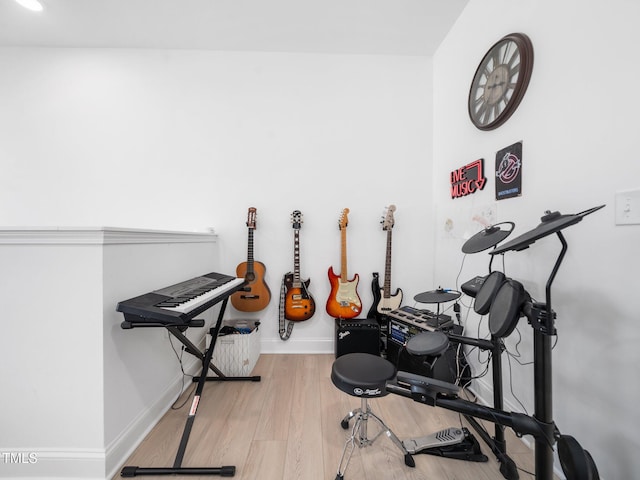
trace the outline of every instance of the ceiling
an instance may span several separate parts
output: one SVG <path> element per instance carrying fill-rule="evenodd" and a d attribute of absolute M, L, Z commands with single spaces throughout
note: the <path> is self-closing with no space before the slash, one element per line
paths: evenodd
<path fill-rule="evenodd" d="M 292 52 L 341 54 L 432 55 L 457 19 L 469 0 L 42 0 L 44 11 L 35 13 L 25 9 L 12 0 L 0 0 L 0 46 L 189 49 Z"/>

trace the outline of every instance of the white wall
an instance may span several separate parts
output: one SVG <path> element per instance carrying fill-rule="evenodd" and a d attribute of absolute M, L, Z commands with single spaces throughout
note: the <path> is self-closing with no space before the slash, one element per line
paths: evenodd
<path fill-rule="evenodd" d="M 539 1 L 472 0 L 434 58 L 434 197 L 437 213 L 435 279 L 453 286 L 463 259 L 460 248 L 466 237 L 482 228 L 471 220 L 473 213 L 493 207 L 498 221 L 515 221 L 514 237 L 535 227 L 546 209 L 573 214 L 602 203 L 608 206 L 565 231 L 569 251 L 553 286 L 552 303 L 557 314 L 558 342 L 554 350 L 554 398 L 556 423 L 563 433 L 574 435 L 594 456 L 603 479 L 635 478 L 640 468 L 639 443 L 634 427 L 640 424 L 640 417 L 635 406 L 638 395 L 637 371 L 640 331 L 634 298 L 640 259 L 637 254 L 640 227 L 614 225 L 614 192 L 640 187 L 640 164 L 636 159 L 639 98 L 634 92 L 640 70 L 636 47 L 640 41 L 636 22 L 640 15 L 640 5 L 625 0 L 592 3 Z M 480 132 L 469 122 L 466 106 L 469 85 L 482 56 L 496 40 L 511 32 L 528 33 L 536 50 L 532 80 L 519 109 L 505 125 L 491 132 Z M 506 274 L 523 282 L 533 296 L 544 301 L 544 285 L 561 246 L 555 236 L 538 241 L 528 251 L 505 254 Z M 496 202 L 492 170 L 497 150 L 523 140 L 523 197 Z M 486 158 L 488 185 L 474 196 L 451 200 L 448 189 L 449 172 L 478 158 Z M 512 359 L 513 391 L 531 413 L 533 409 L 532 366 L 520 366 Z M 460 283 L 486 271 L 489 257 L 484 253 L 466 257 Z M 520 320 L 522 362 L 531 360 L 531 328 Z M 450 218 L 456 227 L 453 233 L 444 232 L 445 221 Z M 470 316 L 469 333 L 477 332 L 477 318 Z M 516 332 L 507 341 L 510 351 L 515 352 Z M 510 407 L 521 409 L 509 392 L 506 396 Z M 506 392 L 510 389 L 509 377 L 505 375 Z M 481 331 L 487 332 L 485 319 Z"/>
<path fill-rule="evenodd" d="M 0 478 L 112 478 L 122 463 L 178 396 L 182 387 L 188 387 L 164 329 L 152 328 L 121 329 L 123 316 L 115 310 L 118 302 L 201 274 L 203 269 L 216 270 L 218 259 L 216 235 L 208 234 L 92 228 L 44 228 L 30 229 L 0 228 L 0 282 L 5 300 L 3 315 L 5 332 L 0 338 L 0 368 L 4 391 L 11 392 L 0 399 L 0 453 Z M 197 345 L 203 345 L 207 327 L 186 331 L 187 337 Z M 183 364 L 186 374 L 198 373 L 197 359 L 184 354 Z M 202 315 L 208 326 L 219 310 L 217 306 Z M 20 454 L 31 461 L 8 460 L 7 456 Z M 173 342 L 178 353 L 181 345 L 175 338 Z"/>
<path fill-rule="evenodd" d="M 348 233 L 349 272 L 361 274 L 360 296 L 369 308 L 371 272 L 384 270 L 385 238 L 379 222 L 386 204 L 397 204 L 392 287 L 402 286 L 409 296 L 432 288 L 431 271 L 433 236 L 431 199 L 431 60 L 417 57 L 395 57 L 68 49 L 5 49 L 0 52 L 0 104 L 0 153 L 5 171 L 0 180 L 0 203 L 14 207 L 0 210 L 0 225 L 102 225 L 197 230 L 213 227 L 220 236 L 221 269 L 232 273 L 239 262 L 246 260 L 246 215 L 249 205 L 258 208 L 258 228 L 255 235 L 255 257 L 266 264 L 269 285 L 276 298 L 261 315 L 266 324 L 262 334 L 265 351 L 332 351 L 333 325 L 323 308 L 330 289 L 326 272 L 330 264 L 340 270 L 338 218 L 344 206 L 351 209 Z M 289 213 L 298 208 L 305 214 L 301 236 L 302 276 L 310 277 L 319 310 L 312 320 L 297 325 L 289 342 L 283 343 L 277 334 L 277 297 L 282 275 L 293 268 L 293 235 Z"/>
<path fill-rule="evenodd" d="M 433 210 L 431 201 L 432 101 L 432 60 L 418 57 L 310 55 L 177 51 L 0 48 L 0 159 L 3 173 L 0 178 L 0 225 L 33 226 L 106 226 L 203 231 L 213 226 L 218 234 L 218 270 L 231 273 L 247 254 L 246 208 L 258 207 L 258 228 L 255 234 L 255 257 L 267 265 L 267 280 L 274 296 L 268 308 L 259 314 L 263 352 L 333 352 L 334 324 L 324 310 L 329 290 L 327 268 L 340 269 L 340 236 L 337 224 L 342 208 L 350 208 L 348 238 L 350 275 L 361 274 L 360 292 L 366 312 L 371 303 L 371 272 L 384 273 L 386 237 L 379 224 L 385 205 L 396 203 L 392 288 L 402 287 L 409 301 L 415 294 L 433 288 Z M 146 420 L 122 415 L 122 397 L 109 393 L 120 387 L 130 388 L 137 403 L 158 392 L 152 385 L 140 385 L 141 366 L 130 376 L 123 376 L 124 360 L 114 361 L 115 354 L 128 350 L 144 332 L 119 332 L 114 314 L 116 298 L 140 294 L 136 269 L 150 260 L 145 257 L 131 266 L 134 277 L 120 285 L 111 278 L 122 270 L 105 267 L 104 330 L 105 367 L 105 443 L 108 471 L 115 458 L 122 453 L 122 434 L 143 427 Z M 317 303 L 317 314 L 309 321 L 297 324 L 289 341 L 281 342 L 278 332 L 278 295 L 282 275 L 293 268 L 293 234 L 289 214 L 296 208 L 305 214 L 301 237 L 302 276 L 312 278 L 311 289 Z M 156 278 L 175 278 L 176 266 L 158 259 Z M 195 273 L 190 266 L 183 279 L 208 271 Z M 83 341 L 71 331 L 69 341 Z M 246 316 L 229 308 L 229 316 Z M 153 346 L 163 340 L 154 335 Z"/>
<path fill-rule="evenodd" d="M 37 464 L 9 464 L 4 459 L 0 466 L 0 475 L 10 477 L 41 475 L 43 466 L 73 461 L 78 478 L 92 478 L 102 465 L 101 452 L 104 433 L 103 415 L 102 372 L 95 369 L 102 364 L 101 331 L 102 306 L 100 283 L 102 272 L 100 247 L 93 245 L 70 245 L 66 242 L 47 242 L 43 244 L 7 245 L 3 235 L 0 247 L 0 262 L 3 266 L 0 283 L 5 301 L 3 317 L 3 333 L 0 340 L 2 388 L 3 394 L 0 399 L 0 451 L 10 453 L 36 454 Z M 83 426 L 74 429 L 71 424 Z"/>
<path fill-rule="evenodd" d="M 534 227 L 545 209 L 574 213 L 604 202 L 608 207 L 566 231 L 570 250 L 554 285 L 554 308 L 558 315 L 559 342 L 554 351 L 555 418 L 562 431 L 576 436 L 594 455 L 603 478 L 632 478 L 640 468 L 633 426 L 640 424 L 635 402 L 638 329 L 633 294 L 636 283 L 638 226 L 615 227 L 613 192 L 638 187 L 640 164 L 633 159 L 638 99 L 633 93 L 638 71 L 636 56 L 638 5 L 620 0 L 597 6 L 577 2 L 472 0 L 434 59 L 399 57 L 69 49 L 0 49 L 0 163 L 0 225 L 100 225 L 197 230 L 213 226 L 220 235 L 220 270 L 231 271 L 246 256 L 246 208 L 257 206 L 256 257 L 267 265 L 267 281 L 276 296 L 282 274 L 292 268 L 292 233 L 288 216 L 293 209 L 301 209 L 306 217 L 301 235 L 303 276 L 310 276 L 319 309 L 313 319 L 296 326 L 291 340 L 282 343 L 277 336 L 277 299 L 262 313 L 265 351 L 322 351 L 332 347 L 333 327 L 323 308 L 328 291 L 326 268 L 339 265 L 338 213 L 349 206 L 349 272 L 362 274 L 360 293 L 368 306 L 370 273 L 384 268 L 384 236 L 377 221 L 385 205 L 396 203 L 393 285 L 403 287 L 406 298 L 439 285 L 454 287 L 462 261 L 460 246 L 480 226 L 469 220 L 475 212 L 494 209 L 497 221 L 513 220 L 518 235 Z M 531 36 L 535 50 L 534 72 L 529 89 L 519 109 L 505 125 L 492 132 L 478 132 L 467 119 L 466 102 L 470 80 L 483 54 L 501 35 L 520 30 Z M 524 143 L 524 197 L 494 203 L 492 180 L 482 193 L 454 201 L 449 198 L 448 172 L 482 156 L 490 167 L 497 150 L 521 139 Z M 506 255 L 507 274 L 521 281 L 539 299 L 558 245 L 547 238 L 526 251 Z M 514 391 L 528 409 L 532 409 L 531 369 L 513 363 Z M 487 270 L 486 255 L 467 256 L 458 283 Z M 522 320 L 522 357 L 530 358 L 530 330 Z M 444 232 L 444 221 L 451 218 L 456 228 L 453 233 Z M 517 400 L 508 396 L 509 405 L 518 408 Z"/>

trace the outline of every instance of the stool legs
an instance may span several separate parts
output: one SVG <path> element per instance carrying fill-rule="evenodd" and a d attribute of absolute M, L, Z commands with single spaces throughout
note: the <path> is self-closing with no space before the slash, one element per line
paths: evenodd
<path fill-rule="evenodd" d="M 338 468 L 336 480 L 342 480 L 356 445 L 360 448 L 373 444 L 376 439 L 384 432 L 401 451 L 404 455 L 404 459 L 406 466 L 415 467 L 415 462 L 402 443 L 399 439 L 380 418 L 371 411 L 366 397 L 361 397 L 361 407 L 354 410 L 348 413 L 341 422 L 342 428 L 347 429 L 350 418 L 356 418 L 350 436 L 346 441 Z M 368 433 L 367 428 L 369 419 L 374 420 L 379 425 L 380 429 L 376 435 L 372 438 L 368 438 Z"/>

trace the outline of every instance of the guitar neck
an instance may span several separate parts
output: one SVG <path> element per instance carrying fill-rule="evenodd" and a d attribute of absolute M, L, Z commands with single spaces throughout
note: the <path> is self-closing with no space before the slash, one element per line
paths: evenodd
<path fill-rule="evenodd" d="M 385 270 L 385 274 L 383 290 L 383 298 L 390 298 L 391 282 L 391 262 L 392 240 L 392 231 L 390 228 L 387 232 L 387 244 L 386 253 Z"/>
<path fill-rule="evenodd" d="M 348 281 L 347 266 L 347 246 L 346 231 L 346 227 L 341 229 L 341 282 L 345 283 Z"/>
<path fill-rule="evenodd" d="M 299 236 L 299 230 L 295 228 L 294 233 L 294 267 L 293 284 L 293 288 L 301 288 L 302 284 L 300 276 L 300 259 Z"/>
<path fill-rule="evenodd" d="M 252 274 L 254 270 L 254 239 L 253 234 L 254 230 L 250 227 L 248 230 L 248 240 L 247 263 L 247 270 L 246 268 L 248 274 Z"/>

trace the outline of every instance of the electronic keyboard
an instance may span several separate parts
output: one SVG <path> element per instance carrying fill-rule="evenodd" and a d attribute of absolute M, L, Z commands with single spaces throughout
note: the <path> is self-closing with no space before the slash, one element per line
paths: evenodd
<path fill-rule="evenodd" d="M 117 311 L 122 312 L 126 318 L 121 328 L 131 328 L 131 323 L 144 323 L 168 325 L 188 325 L 195 316 L 210 308 L 217 303 L 227 298 L 233 293 L 241 289 L 246 283 L 244 278 L 240 278 L 213 272 L 139 296 L 118 303 Z"/>
<path fill-rule="evenodd" d="M 182 467 L 182 463 L 205 384 L 208 381 L 222 381 L 239 380 L 260 381 L 261 376 L 239 377 L 227 377 L 213 364 L 213 354 L 229 296 L 247 285 L 246 279 L 217 273 L 210 273 L 118 303 L 117 311 L 124 313 L 125 319 L 121 324 L 121 328 L 126 329 L 141 327 L 163 327 L 183 344 L 183 350 L 200 360 L 203 367 L 199 376 L 192 379 L 198 383 L 193 393 L 193 398 L 175 459 L 172 467 L 151 467 L 125 466 L 121 471 L 121 477 L 131 477 L 147 475 L 188 475 L 196 472 L 200 475 L 209 475 L 234 476 L 236 466 L 208 467 Z M 186 330 L 190 327 L 204 327 L 205 320 L 193 318 L 218 303 L 222 301 L 215 325 L 208 328 L 211 339 L 204 352 L 186 336 Z M 217 376 L 206 376 L 211 369 Z"/>

